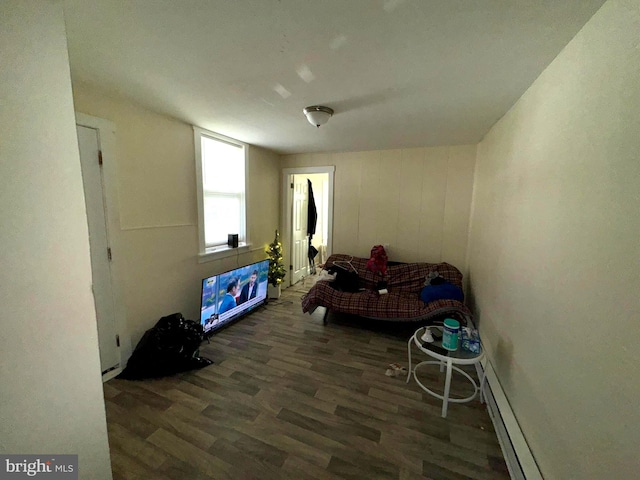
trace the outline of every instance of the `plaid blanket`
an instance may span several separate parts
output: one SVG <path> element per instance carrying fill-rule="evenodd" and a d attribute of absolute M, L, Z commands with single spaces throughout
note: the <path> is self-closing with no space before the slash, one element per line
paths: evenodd
<path fill-rule="evenodd" d="M 324 306 L 330 310 L 372 318 L 399 321 L 412 321 L 431 318 L 438 315 L 456 312 L 471 319 L 471 312 L 463 303 L 453 300 L 439 300 L 425 304 L 418 295 L 424 286 L 426 275 L 435 270 L 448 282 L 462 287 L 462 274 L 458 269 L 447 263 L 409 263 L 388 266 L 386 278 L 388 294 L 379 295 L 376 286 L 381 279 L 379 275 L 366 269 L 367 259 L 341 254 L 336 254 L 329 257 L 324 268 L 328 269 L 334 266 L 355 269 L 359 278 L 361 291 L 353 293 L 336 290 L 329 281 L 318 281 L 303 298 L 302 303 L 303 312 L 313 312 L 317 306 Z"/>

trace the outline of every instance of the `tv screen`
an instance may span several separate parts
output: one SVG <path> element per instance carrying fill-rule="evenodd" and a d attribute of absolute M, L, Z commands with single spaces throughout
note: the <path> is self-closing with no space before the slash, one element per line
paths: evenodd
<path fill-rule="evenodd" d="M 268 272 L 269 260 L 265 260 L 206 278 L 202 280 L 201 311 L 201 323 L 206 333 L 210 334 L 234 320 L 242 316 L 265 301 L 267 296 Z"/>

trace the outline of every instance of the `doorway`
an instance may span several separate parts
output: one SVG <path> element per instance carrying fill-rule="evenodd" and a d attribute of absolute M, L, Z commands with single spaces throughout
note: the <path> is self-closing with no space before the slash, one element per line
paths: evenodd
<path fill-rule="evenodd" d="M 120 333 L 123 329 L 124 317 L 123 307 L 115 280 L 116 272 L 113 259 L 114 255 L 113 244 L 110 233 L 110 225 L 117 225 L 117 208 L 112 195 L 108 195 L 110 181 L 113 176 L 108 174 L 115 168 L 112 154 L 115 138 L 115 129 L 109 121 L 76 113 L 76 123 L 89 235 L 90 252 L 92 273 L 92 287 L 95 304 L 102 380 L 106 381 L 122 372 L 122 358 Z"/>
<path fill-rule="evenodd" d="M 289 268 L 284 283 L 288 286 L 295 284 L 311 272 L 315 264 L 324 262 L 332 250 L 333 197 L 334 166 L 325 167 L 308 167 L 283 169 L 283 240 L 285 263 Z M 308 216 L 309 198 L 313 195 L 317 217 L 315 232 L 311 240 L 311 244 L 318 252 L 312 265 L 309 258 Z"/>

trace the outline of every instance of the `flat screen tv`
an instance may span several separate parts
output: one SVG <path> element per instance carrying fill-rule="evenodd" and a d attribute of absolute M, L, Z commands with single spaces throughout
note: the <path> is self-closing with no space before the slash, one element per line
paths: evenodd
<path fill-rule="evenodd" d="M 233 270 L 209 277 L 202 280 L 201 305 L 201 321 L 205 334 L 210 335 L 217 330 L 240 318 L 251 310 L 263 304 L 267 298 L 268 270 L 269 260 L 265 260 L 238 268 Z"/>

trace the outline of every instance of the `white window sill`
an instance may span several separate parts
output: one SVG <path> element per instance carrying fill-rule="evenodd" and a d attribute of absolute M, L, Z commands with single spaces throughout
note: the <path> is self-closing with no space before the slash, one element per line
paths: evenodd
<path fill-rule="evenodd" d="M 251 243 L 240 243 L 237 248 L 233 248 L 226 246 L 222 246 L 209 248 L 208 247 L 204 253 L 200 253 L 198 259 L 198 263 L 203 263 L 237 255 L 242 253 L 246 253 L 250 251 Z"/>

